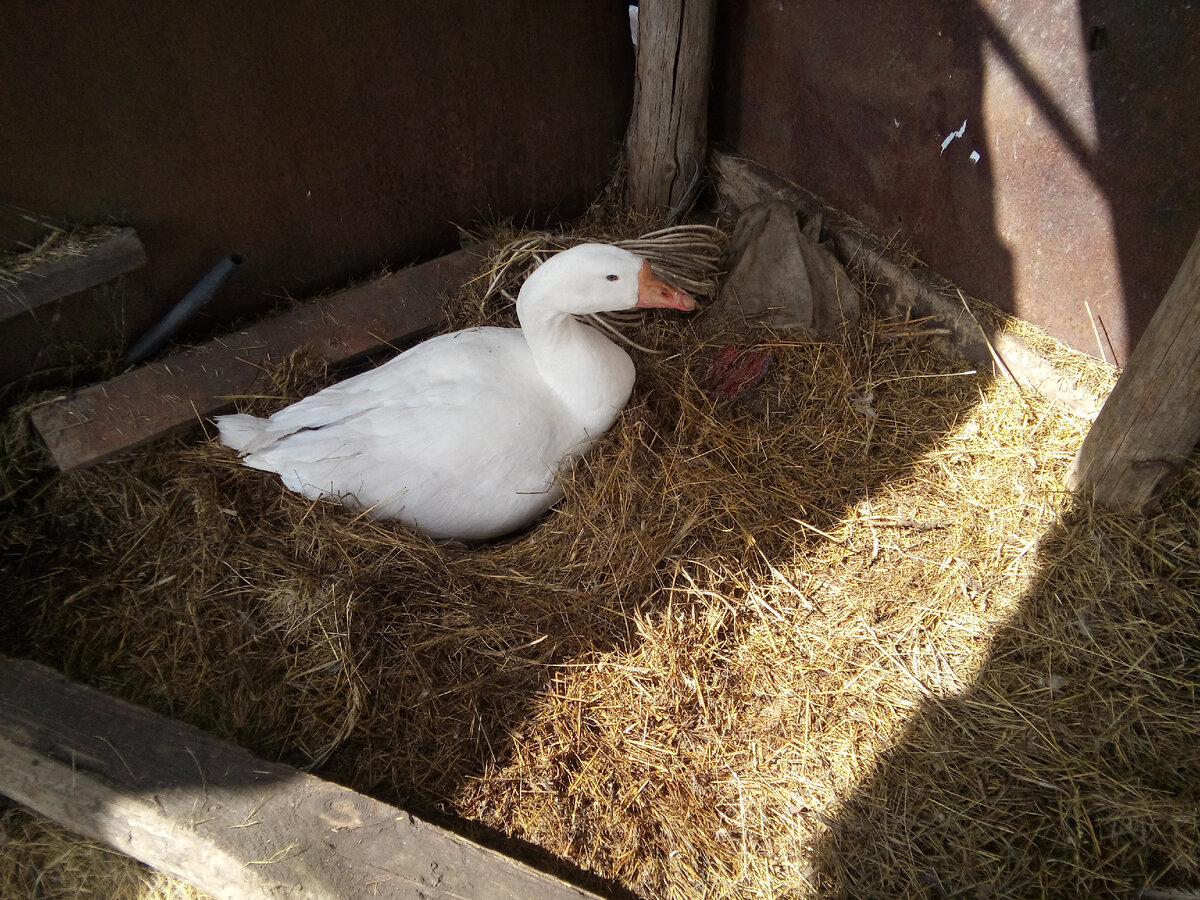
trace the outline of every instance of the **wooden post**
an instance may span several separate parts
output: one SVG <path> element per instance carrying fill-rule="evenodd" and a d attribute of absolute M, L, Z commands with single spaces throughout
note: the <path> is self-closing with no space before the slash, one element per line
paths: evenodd
<path fill-rule="evenodd" d="M 1066 486 L 1071 490 L 1091 492 L 1097 505 L 1124 512 L 1143 513 L 1178 472 L 1200 439 L 1200 236 L 1199 232 L 1179 271 L 1067 473 Z"/>
<path fill-rule="evenodd" d="M 629 201 L 634 210 L 671 217 L 681 214 L 693 198 L 706 162 L 707 130 L 707 108 L 715 26 L 715 0 L 642 0 L 639 12 L 637 78 L 630 136 L 628 180 Z"/>

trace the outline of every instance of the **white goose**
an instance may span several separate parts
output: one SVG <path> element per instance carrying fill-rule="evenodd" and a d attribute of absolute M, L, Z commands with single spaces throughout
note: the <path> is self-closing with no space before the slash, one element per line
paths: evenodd
<path fill-rule="evenodd" d="M 310 498 L 329 498 L 382 519 L 398 520 L 435 538 L 486 540 L 529 526 L 563 495 L 558 478 L 611 426 L 631 395 L 636 370 L 628 354 L 575 316 L 640 307 L 694 309 L 694 299 L 653 276 L 648 262 L 623 249 L 603 244 L 582 244 L 552 256 L 526 279 L 516 303 L 521 328 L 480 327 L 433 337 L 376 368 L 325 389 L 263 419 L 243 414 L 217 417 L 221 441 L 238 452 L 249 467 L 278 473 L 288 488 Z"/>

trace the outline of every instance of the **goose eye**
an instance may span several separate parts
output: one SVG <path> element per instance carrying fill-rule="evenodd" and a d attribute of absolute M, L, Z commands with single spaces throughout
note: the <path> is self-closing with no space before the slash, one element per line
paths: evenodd
<path fill-rule="evenodd" d="M 610 274 L 605 277 L 610 282 L 619 280 L 619 276 L 615 274 Z"/>

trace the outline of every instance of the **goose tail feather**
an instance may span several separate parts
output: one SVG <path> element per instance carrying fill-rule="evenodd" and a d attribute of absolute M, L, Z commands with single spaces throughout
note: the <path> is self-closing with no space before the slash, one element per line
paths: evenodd
<path fill-rule="evenodd" d="M 215 421 L 219 430 L 221 442 L 243 456 L 261 449 L 272 442 L 275 437 L 268 428 L 268 420 L 245 414 L 235 414 L 216 417 Z"/>

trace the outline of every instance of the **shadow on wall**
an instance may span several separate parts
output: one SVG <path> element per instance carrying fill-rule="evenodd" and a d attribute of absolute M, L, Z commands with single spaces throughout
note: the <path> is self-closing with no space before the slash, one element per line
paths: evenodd
<path fill-rule="evenodd" d="M 719 6 L 718 65 L 713 104 L 714 138 L 820 195 L 824 200 L 860 219 L 876 233 L 919 254 L 930 266 L 950 276 L 948 262 L 960 259 L 973 277 L 964 287 L 1007 308 L 1013 303 L 1013 277 L 1009 249 L 997 233 L 993 166 L 984 124 L 984 57 L 976 26 L 960 10 L 931 5 L 863 4 L 857 13 L 819 3 L 764 3 L 738 0 Z"/>
<path fill-rule="evenodd" d="M 1088 72 L 1096 125 L 1094 178 L 1109 204 L 1128 342 L 1124 353 L 1117 354 L 1117 362 L 1124 364 L 1175 276 L 1200 225 L 1200 117 L 1195 115 L 1195 99 L 1200 90 L 1200 5 L 1192 2 L 1162 3 L 1151 7 L 1128 0 L 1079 0 L 1080 39 L 1088 47 Z"/>
<path fill-rule="evenodd" d="M 853 12 L 803 0 L 785 3 L 733 0 L 721 5 L 713 115 L 713 137 L 820 195 L 885 238 L 893 239 L 969 292 L 1033 322 L 1078 349 L 1124 363 L 1173 277 L 1200 223 L 1200 163 L 1193 149 L 1200 144 L 1200 119 L 1189 114 L 1200 79 L 1200 9 L 1182 1 L 1155 8 L 1129 2 L 935 4 L 860 3 Z"/>
<path fill-rule="evenodd" d="M 1171 282 L 1200 222 L 1200 160 L 1194 152 L 1200 135 L 1190 98 L 1200 86 L 1200 15 L 1187 3 L 1167 4 L 1153 12 L 1133 3 L 1084 0 L 1059 5 L 1076 8 L 1074 18 L 1060 10 L 1005 10 L 987 2 L 972 5 L 971 18 L 994 65 L 996 104 L 987 104 L 988 126 L 1004 136 L 1030 126 L 1029 110 L 1035 110 L 1041 133 L 1032 147 L 1014 137 L 996 204 L 1003 205 L 1013 183 L 1029 182 L 1044 199 L 1016 202 L 1033 209 L 1055 229 L 1043 229 L 1033 255 L 1048 257 L 1058 272 L 1048 275 L 1039 272 L 1041 263 L 1018 249 L 1015 311 L 1077 347 L 1123 366 Z M 1052 16 L 1052 42 L 1031 42 L 1025 35 Z M 1017 160 L 1018 152 L 1030 149 L 1046 153 L 1047 166 Z M 1051 297 L 1044 292 L 1057 280 L 1067 289 Z M 1037 232 L 1039 227 L 1017 218 L 1012 226 Z M 1005 147 L 995 141 L 998 163 Z"/>

